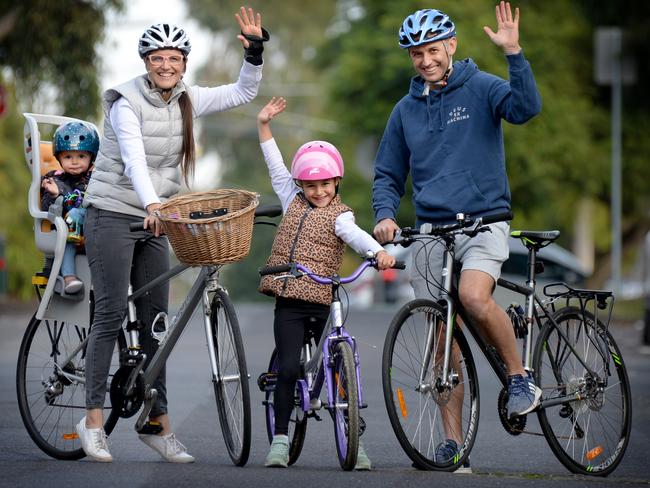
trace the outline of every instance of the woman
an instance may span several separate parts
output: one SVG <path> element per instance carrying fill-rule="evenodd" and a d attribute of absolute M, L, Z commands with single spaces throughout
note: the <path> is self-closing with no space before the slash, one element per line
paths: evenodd
<path fill-rule="evenodd" d="M 103 99 L 105 113 L 104 134 L 84 203 L 88 207 L 85 225 L 86 245 L 95 297 L 95 312 L 86 354 L 86 414 L 76 428 L 83 449 L 90 458 L 105 462 L 112 461 L 103 427 L 103 409 L 108 373 L 117 335 L 124 317 L 129 282 L 136 289 L 169 269 L 167 238 L 161 236 L 161 223 L 155 214 L 162 202 L 179 191 L 181 171 L 186 183 L 193 174 L 194 162 L 193 117 L 229 109 L 251 101 L 256 95 L 261 80 L 263 42 L 270 38 L 261 25 L 261 15 L 243 7 L 235 16 L 241 29 L 240 39 L 245 51 L 245 58 L 237 83 L 211 88 L 185 85 L 182 79 L 192 45 L 184 30 L 172 24 L 155 24 L 146 29 L 139 40 L 139 53 L 144 62 L 146 73 L 105 92 Z M 139 438 L 169 462 L 194 462 L 172 432 L 167 411 L 164 369 L 153 386 L 159 392 L 149 415 L 149 421 L 139 433 Z M 150 326 L 158 312 L 167 312 L 168 286 L 162 286 L 138 300 L 139 319 L 145 324 L 141 338 L 144 353 L 150 360 L 157 346 L 150 333 Z M 129 232 L 129 224 L 143 220 L 145 229 L 150 229 L 155 237 L 142 242 L 143 232 Z"/>

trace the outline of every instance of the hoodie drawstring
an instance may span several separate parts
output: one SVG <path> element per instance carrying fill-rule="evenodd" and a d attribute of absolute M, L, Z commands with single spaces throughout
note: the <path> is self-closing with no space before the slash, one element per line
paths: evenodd
<path fill-rule="evenodd" d="M 433 109 L 431 105 L 431 99 L 428 93 L 425 96 L 427 105 L 428 127 L 429 132 L 434 132 L 434 121 L 431 113 Z M 444 131 L 444 92 L 439 92 L 440 99 L 439 102 L 439 109 L 438 111 L 440 124 L 439 127 L 439 131 Z"/>
<path fill-rule="evenodd" d="M 439 112 L 440 124 L 439 131 L 443 131 L 444 129 L 444 106 L 443 108 L 444 102 L 444 92 L 441 92 L 440 95 Z"/>

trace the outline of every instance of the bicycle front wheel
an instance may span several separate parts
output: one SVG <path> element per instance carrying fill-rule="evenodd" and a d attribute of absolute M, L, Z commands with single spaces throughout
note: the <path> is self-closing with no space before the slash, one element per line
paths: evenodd
<path fill-rule="evenodd" d="M 301 453 L 306 434 L 307 424 L 307 417 L 300 404 L 301 398 L 296 395 L 292 412 L 289 422 L 289 428 L 288 432 L 289 442 L 289 459 L 288 464 L 291 465 L 297 461 Z M 267 433 L 270 442 L 272 442 L 275 430 L 274 390 L 265 392 L 265 414 Z M 277 375 L 278 370 L 277 351 L 274 350 L 270 360 L 268 372 Z"/>
<path fill-rule="evenodd" d="M 342 468 L 347 471 L 352 470 L 356 464 L 358 451 L 359 429 L 358 390 L 354 357 L 351 346 L 346 342 L 338 342 L 334 349 L 333 365 L 331 382 L 334 402 L 330 411 L 333 419 L 336 444 L 339 462 Z"/>
<path fill-rule="evenodd" d="M 460 329 L 456 326 L 453 332 L 450 363 L 447 378 L 443 378 L 443 367 L 446 327 L 446 312 L 438 303 L 425 299 L 416 299 L 406 304 L 398 311 L 389 328 L 384 346 L 382 365 L 382 378 L 385 402 L 392 427 L 402 448 L 416 466 L 422 469 L 452 471 L 460 467 L 470 453 L 478 427 L 479 411 L 479 395 L 477 374 L 468 342 Z"/>
<path fill-rule="evenodd" d="M 221 429 L 229 456 L 235 465 L 244 467 L 249 457 L 251 438 L 251 418 L 249 384 L 243 344 L 240 329 L 233 305 L 225 291 L 217 290 L 214 295 L 211 306 L 211 319 L 210 330 L 217 370 L 213 377 L 213 383 Z"/>
<path fill-rule="evenodd" d="M 592 315 L 575 307 L 564 307 L 553 315 L 557 327 L 550 321 L 544 326 L 537 341 L 533 360 L 537 385 L 543 389 L 542 403 L 565 397 L 568 401 L 540 409 L 538 415 L 541 427 L 551 449 L 563 465 L 573 472 L 588 475 L 607 476 L 616 468 L 622 459 L 629 441 L 631 418 L 631 397 L 629 381 L 620 350 L 606 327 Z"/>
<path fill-rule="evenodd" d="M 64 460 L 74 460 L 86 457 L 74 428 L 86 412 L 85 391 L 85 356 L 87 339 L 89 328 L 66 322 L 46 319 L 40 321 L 33 316 L 26 330 L 20 347 L 16 375 L 17 396 L 19 409 L 23 422 L 30 436 L 40 449 L 53 458 Z M 110 390 L 110 382 L 114 373 L 119 367 L 119 350 L 125 346 L 124 332 L 120 330 L 109 373 L 107 394 Z M 106 417 L 104 428 L 107 434 L 111 433 L 119 417 L 111 410 L 110 395 L 106 394 L 104 410 L 112 412 Z"/>

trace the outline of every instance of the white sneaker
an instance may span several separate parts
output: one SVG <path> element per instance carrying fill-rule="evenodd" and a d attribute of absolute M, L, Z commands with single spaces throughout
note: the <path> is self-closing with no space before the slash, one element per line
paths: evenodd
<path fill-rule="evenodd" d="M 139 439 L 161 455 L 167 462 L 182 463 L 190 463 L 195 461 L 195 458 L 187 453 L 186 449 L 176 438 L 174 433 L 169 434 L 164 436 L 147 434 L 139 434 Z"/>
<path fill-rule="evenodd" d="M 86 416 L 76 425 L 76 430 L 83 449 L 87 456 L 97 461 L 104 462 L 112 462 L 113 459 L 108 449 L 107 437 L 103 428 L 96 428 L 92 429 L 86 427 Z"/>

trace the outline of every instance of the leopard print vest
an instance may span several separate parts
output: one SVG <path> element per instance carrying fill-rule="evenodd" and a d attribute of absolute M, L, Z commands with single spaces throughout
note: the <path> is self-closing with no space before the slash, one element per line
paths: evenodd
<path fill-rule="evenodd" d="M 345 243 L 335 235 L 335 220 L 340 214 L 352 210 L 342 203 L 338 194 L 327 207 L 312 207 L 302 193 L 298 193 L 289 206 L 276 234 L 271 254 L 265 265 L 270 266 L 296 262 L 305 266 L 317 274 L 327 276 L 337 273 L 342 263 Z M 262 293 L 273 296 L 298 299 L 313 303 L 328 305 L 331 303 L 331 287 L 319 284 L 306 277 L 298 279 L 289 278 L 274 280 L 272 275 L 262 277 L 259 289 Z"/>

